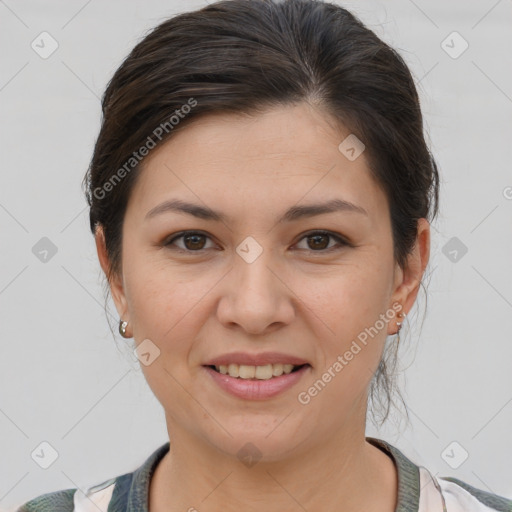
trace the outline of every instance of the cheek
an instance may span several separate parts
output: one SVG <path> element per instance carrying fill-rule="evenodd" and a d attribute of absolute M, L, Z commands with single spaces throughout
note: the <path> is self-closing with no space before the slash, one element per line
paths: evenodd
<path fill-rule="evenodd" d="M 194 370 L 190 367 L 198 363 L 190 357 L 194 352 L 195 340 L 199 339 L 201 326 L 208 313 L 205 297 L 217 280 L 209 278 L 184 279 L 183 274 L 173 269 L 154 268 L 150 271 L 137 273 L 127 283 L 127 288 L 130 299 L 130 309 L 134 327 L 134 337 L 138 345 L 148 338 L 159 349 L 159 355 L 149 365 L 139 364 L 149 386 L 161 404 L 174 404 L 167 410 L 186 410 L 194 406 L 189 394 L 184 389 L 185 383 L 190 381 Z"/>
<path fill-rule="evenodd" d="M 130 308 L 134 326 L 139 332 L 139 336 L 152 338 L 161 343 L 165 343 L 169 338 L 173 338 L 188 325 L 187 317 L 193 318 L 196 313 L 196 308 L 205 292 L 202 285 L 197 281 L 193 283 L 181 280 L 176 274 L 157 274 L 153 273 L 136 279 L 129 284 Z"/>
<path fill-rule="evenodd" d="M 193 269 L 186 269 L 182 266 L 155 258 L 151 259 L 140 255 L 139 259 L 133 258 L 130 270 L 126 272 L 127 277 L 125 284 L 126 293 L 134 328 L 134 337 L 138 341 L 148 338 L 155 342 L 162 351 L 168 351 L 171 355 L 188 351 L 205 317 L 208 313 L 205 309 L 208 303 L 208 294 L 215 286 L 221 276 L 210 270 L 201 270 L 198 266 Z"/>
<path fill-rule="evenodd" d="M 328 276 L 306 278 L 297 283 L 295 293 L 304 304 L 329 328 L 328 332 L 332 335 L 344 338 L 355 334 L 359 331 L 374 324 L 387 307 L 389 299 L 389 285 L 385 270 L 361 265 L 351 265 L 341 270 L 337 270 Z"/>
<path fill-rule="evenodd" d="M 390 274 L 378 266 L 362 265 L 353 265 L 335 273 L 329 278 L 322 279 L 314 278 L 304 280 L 297 295 L 303 300 L 305 306 L 304 310 L 316 327 L 312 327 L 316 332 L 318 359 L 320 363 L 319 373 L 330 370 L 332 374 L 343 376 L 336 379 L 339 383 L 344 382 L 343 387 L 348 381 L 353 389 L 359 388 L 367 383 L 378 365 L 387 335 L 387 324 L 382 315 L 388 307 L 389 295 L 389 286 L 386 276 Z M 339 364 L 334 367 L 336 360 Z"/>

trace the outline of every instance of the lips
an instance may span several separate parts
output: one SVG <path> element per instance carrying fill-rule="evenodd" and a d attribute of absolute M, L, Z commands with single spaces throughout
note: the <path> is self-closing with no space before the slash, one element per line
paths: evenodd
<path fill-rule="evenodd" d="M 266 400 L 277 396 L 298 385 L 301 379 L 311 371 L 311 365 L 305 364 L 290 373 L 266 379 L 250 378 L 238 378 L 223 374 L 208 366 L 203 366 L 206 376 L 217 386 L 226 393 L 239 399 L 248 400 Z"/>

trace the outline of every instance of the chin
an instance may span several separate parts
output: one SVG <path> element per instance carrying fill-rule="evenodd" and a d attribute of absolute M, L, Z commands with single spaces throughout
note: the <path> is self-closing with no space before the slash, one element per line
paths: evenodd
<path fill-rule="evenodd" d="M 217 428 L 212 432 L 205 434 L 209 443 L 225 454 L 235 457 L 241 460 L 256 460 L 262 462 L 273 462 L 282 460 L 289 456 L 305 442 L 310 433 L 295 424 L 296 418 L 292 419 L 292 414 L 286 419 L 287 414 L 277 416 L 256 414 L 251 422 L 251 413 L 246 413 L 238 417 L 239 421 L 235 419 L 223 420 L 219 416 L 219 421 L 229 433 L 228 435 L 223 428 Z"/>

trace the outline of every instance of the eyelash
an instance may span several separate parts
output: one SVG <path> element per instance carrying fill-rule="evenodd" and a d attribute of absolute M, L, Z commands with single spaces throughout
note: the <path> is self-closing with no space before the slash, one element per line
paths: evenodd
<path fill-rule="evenodd" d="M 317 250 L 305 249 L 300 250 L 305 250 L 311 253 L 329 253 L 335 250 L 339 250 L 345 246 L 349 247 L 353 247 L 352 244 L 342 237 L 332 232 L 321 230 L 306 233 L 297 243 L 308 237 L 315 235 L 321 235 L 328 236 L 334 239 L 338 242 L 338 247 L 334 246 L 326 249 Z M 205 237 L 211 239 L 207 234 L 199 231 L 184 231 L 174 236 L 163 243 L 164 246 L 172 250 L 175 250 L 179 252 L 191 254 L 196 253 L 201 253 L 208 249 L 191 250 L 174 247 L 171 247 L 176 240 L 181 239 L 188 235 L 200 235 Z"/>

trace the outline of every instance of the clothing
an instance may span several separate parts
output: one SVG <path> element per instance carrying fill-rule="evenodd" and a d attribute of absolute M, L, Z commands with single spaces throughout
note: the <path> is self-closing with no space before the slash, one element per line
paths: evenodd
<path fill-rule="evenodd" d="M 424 466 L 417 466 L 395 447 L 385 441 L 367 436 L 367 441 L 391 456 L 397 468 L 398 476 L 398 498 L 395 512 L 512 512 L 512 500 L 476 488 L 458 479 L 451 477 L 434 477 Z M 85 490 L 86 494 L 76 489 L 68 489 L 45 494 L 31 500 L 20 507 L 16 512 L 148 512 L 148 494 L 150 480 L 159 462 L 169 450 L 171 444 L 167 442 L 154 451 L 146 461 L 135 471 L 118 476 Z"/>

